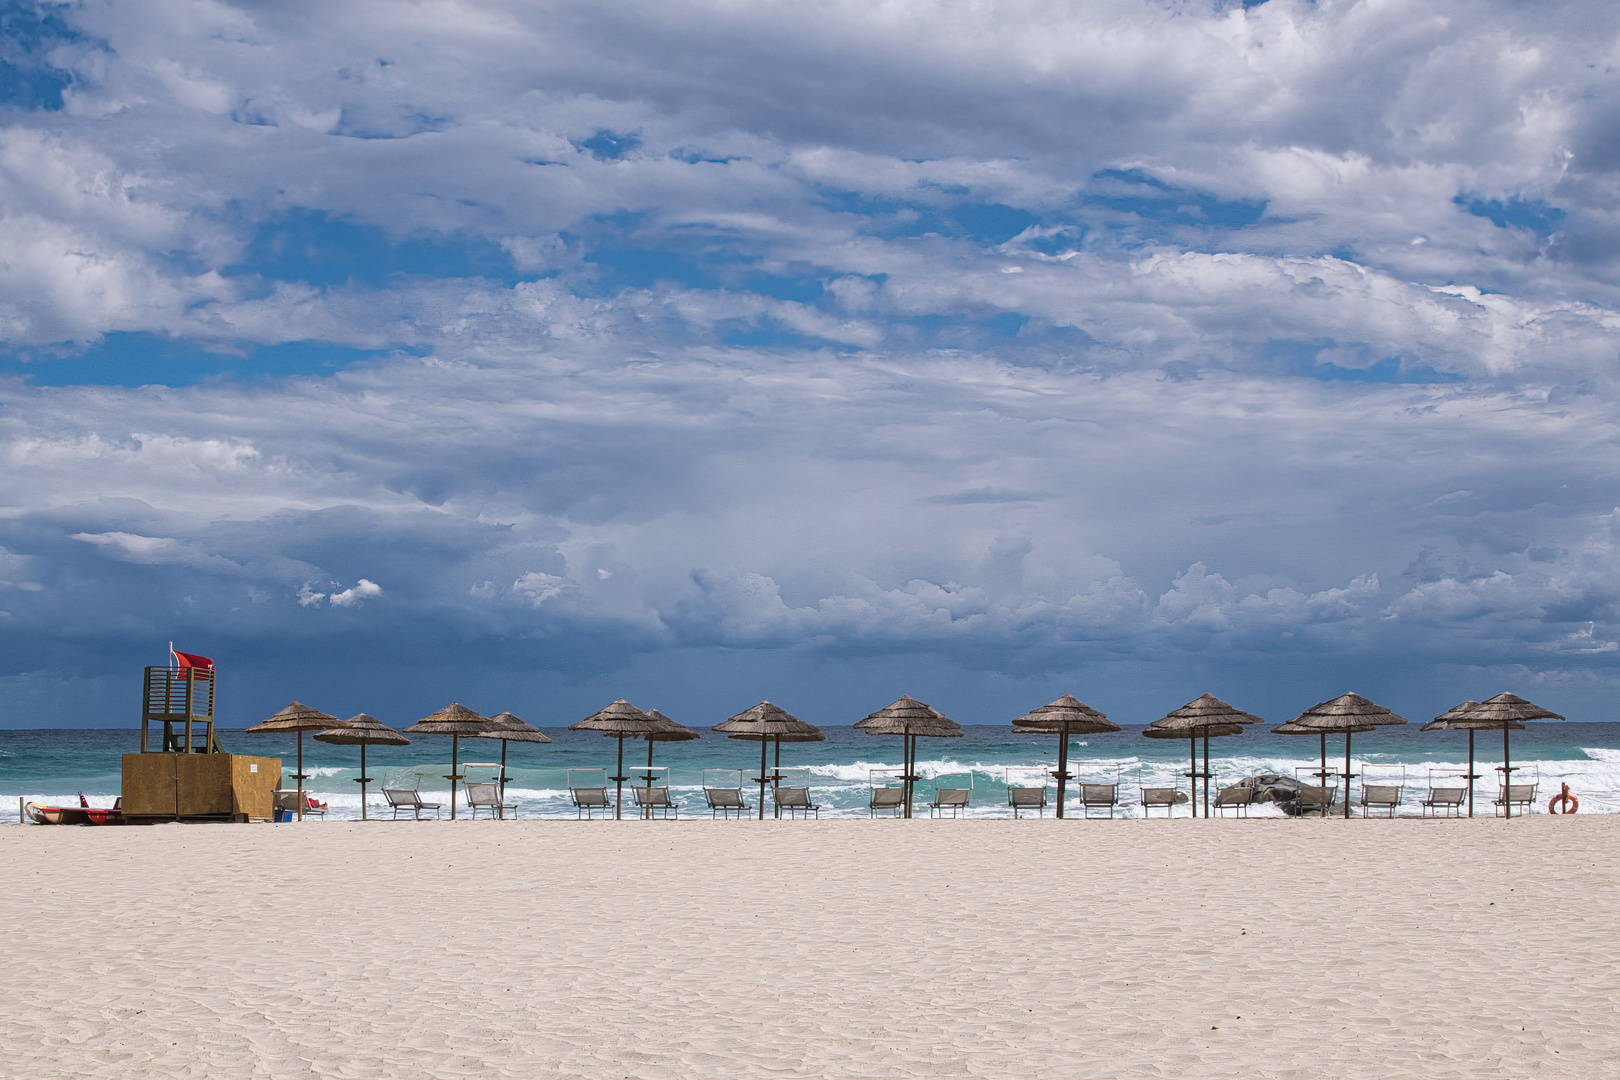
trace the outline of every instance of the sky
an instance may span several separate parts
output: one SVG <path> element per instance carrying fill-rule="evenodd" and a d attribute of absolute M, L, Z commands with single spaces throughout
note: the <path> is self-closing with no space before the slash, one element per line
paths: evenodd
<path fill-rule="evenodd" d="M 453 700 L 558 726 L 621 697 L 706 726 L 767 698 L 816 723 L 850 723 L 908 692 L 964 723 L 1000 723 L 1069 691 L 1123 723 L 1145 723 L 1206 691 L 1275 721 L 1352 689 L 1417 720 L 1508 689 L 1580 720 L 1608 720 L 1620 683 L 1620 380 L 1620 7 L 1600 2 L 1033 0 L 538 0 L 380 3 L 0 2 L 0 727 L 134 726 L 141 666 L 166 663 L 168 643 L 219 662 L 221 721 L 243 727 L 292 700 L 405 724 Z"/>

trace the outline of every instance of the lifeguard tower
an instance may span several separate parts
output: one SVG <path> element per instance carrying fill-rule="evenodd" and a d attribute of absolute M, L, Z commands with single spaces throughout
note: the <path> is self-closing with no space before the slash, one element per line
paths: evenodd
<path fill-rule="evenodd" d="M 216 670 L 210 658 L 171 649 L 172 665 L 144 668 L 140 751 L 123 755 L 121 804 L 126 821 L 218 820 L 227 821 L 272 820 L 273 793 L 281 784 L 281 759 L 228 754 L 223 750 L 215 726 Z"/>
<path fill-rule="evenodd" d="M 177 652 L 180 662 L 175 666 L 145 667 L 144 680 L 140 753 L 223 753 L 214 728 L 215 671 L 210 660 L 206 666 L 194 662 L 207 659 Z M 162 723 L 162 744 L 154 749 L 151 743 L 151 727 L 154 722 Z"/>

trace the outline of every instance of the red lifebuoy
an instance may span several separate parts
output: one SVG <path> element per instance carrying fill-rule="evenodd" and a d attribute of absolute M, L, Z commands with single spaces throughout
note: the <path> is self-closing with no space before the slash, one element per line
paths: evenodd
<path fill-rule="evenodd" d="M 1578 811 L 1579 805 L 1578 799 L 1569 789 L 1568 784 L 1562 784 L 1561 792 L 1550 799 L 1547 808 L 1550 814 L 1572 814 Z"/>

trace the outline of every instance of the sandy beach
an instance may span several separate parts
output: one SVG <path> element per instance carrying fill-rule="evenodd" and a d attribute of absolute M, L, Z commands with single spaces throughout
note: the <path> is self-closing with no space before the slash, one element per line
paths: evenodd
<path fill-rule="evenodd" d="M 472 822 L 7 829 L 0 833 L 8 1000 L 0 1027 L 0 1056 L 7 1076 L 476 1077 L 1173 1077 L 1595 1077 L 1620 1056 L 1620 817 L 1515 821 L 1202 821 Z"/>

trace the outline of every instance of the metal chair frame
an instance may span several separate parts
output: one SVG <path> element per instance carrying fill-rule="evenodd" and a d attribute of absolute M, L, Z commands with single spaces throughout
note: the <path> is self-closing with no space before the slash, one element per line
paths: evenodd
<path fill-rule="evenodd" d="M 634 786 L 630 789 L 637 808 L 645 812 L 649 819 L 657 817 L 661 810 L 665 819 L 673 817 L 678 818 L 680 803 L 671 797 L 668 786 L 649 786 Z"/>
<path fill-rule="evenodd" d="M 598 768 L 572 768 L 567 771 L 566 782 L 572 802 L 576 809 L 576 819 L 592 820 L 596 811 L 603 811 L 605 816 L 614 810 L 614 804 L 607 794 L 607 770 Z"/>
<path fill-rule="evenodd" d="M 1164 787 L 1139 785 L 1142 797 L 1141 802 L 1144 818 L 1151 817 L 1151 808 L 1162 807 L 1166 809 L 1168 818 L 1174 818 L 1173 810 L 1178 801 L 1177 797 L 1181 794 L 1179 786 Z"/>
<path fill-rule="evenodd" d="M 1399 783 L 1369 783 L 1367 777 L 1367 767 L 1363 767 L 1362 783 L 1360 804 L 1363 817 L 1370 817 L 1375 810 L 1385 811 L 1388 818 L 1394 818 L 1403 800 L 1406 783 L 1406 770 L 1403 764 Z"/>
<path fill-rule="evenodd" d="M 499 783 L 495 781 L 474 781 L 464 783 L 464 790 L 471 816 L 476 821 L 478 809 L 485 809 L 493 820 L 498 815 L 504 818 L 505 811 L 510 810 L 515 820 L 517 816 L 516 803 L 501 802 L 499 791 Z"/>
<path fill-rule="evenodd" d="M 1213 807 L 1219 816 L 1224 817 L 1227 810 L 1232 810 L 1240 817 L 1248 817 L 1253 804 L 1254 788 L 1234 785 L 1218 789 Z"/>
<path fill-rule="evenodd" d="M 1539 787 L 1539 780 L 1525 784 L 1511 783 L 1504 786 L 1499 790 L 1499 795 L 1493 802 L 1497 815 L 1501 816 L 1504 808 L 1511 807 L 1515 813 L 1533 814 Z"/>
<path fill-rule="evenodd" d="M 742 796 L 740 788 L 712 788 L 704 787 L 705 800 L 713 818 L 716 814 L 729 819 L 734 812 L 739 818 L 747 816 L 753 807 Z"/>
<path fill-rule="evenodd" d="M 892 811 L 892 816 L 899 817 L 904 814 L 906 789 L 903 778 L 905 773 L 903 768 L 888 767 L 869 769 L 869 817 L 876 817 L 879 810 Z M 898 785 L 879 781 L 892 777 L 901 781 Z"/>
<path fill-rule="evenodd" d="M 931 818 L 941 816 L 948 810 L 953 819 L 969 808 L 973 788 L 968 788 L 935 788 L 935 799 L 928 803 Z"/>
<path fill-rule="evenodd" d="M 439 817 L 442 804 L 425 802 L 421 798 L 419 788 L 406 789 L 400 788 L 384 788 L 383 793 L 393 811 L 393 820 L 397 820 L 400 812 L 409 809 L 413 814 L 413 820 L 419 820 L 422 810 L 433 809 L 435 820 Z M 409 796 L 409 798 L 398 798 L 402 796 Z"/>
<path fill-rule="evenodd" d="M 1079 783 L 1081 808 L 1083 817 L 1090 818 L 1094 809 L 1102 808 L 1107 810 L 1107 815 L 1111 820 L 1119 806 L 1119 795 L 1120 781 L 1117 777 L 1113 783 L 1093 783 L 1083 782 Z M 1106 798 L 1101 795 L 1104 791 L 1108 792 Z"/>
<path fill-rule="evenodd" d="M 1044 817 L 1044 810 L 1047 804 L 1046 792 L 1048 787 L 1044 784 L 1039 787 L 1014 785 L 1011 780 L 1011 769 L 1006 769 L 1005 778 L 1009 805 L 1012 809 L 1015 819 L 1021 816 L 1021 812 L 1032 808 L 1037 810 L 1038 816 Z"/>
<path fill-rule="evenodd" d="M 780 818 L 785 811 L 791 821 L 795 813 L 802 813 L 807 818 L 812 813 L 819 819 L 820 806 L 811 800 L 809 786 L 777 786 L 772 789 L 776 818 Z M 791 793 L 785 801 L 783 795 Z"/>
<path fill-rule="evenodd" d="M 276 810 L 297 813 L 298 809 L 297 803 L 300 792 L 296 789 L 279 789 L 274 792 L 274 804 Z M 318 817 L 324 819 L 327 810 L 317 806 L 310 806 L 307 802 L 303 811 L 303 817 Z M 302 794 L 308 794 L 307 788 Z"/>

